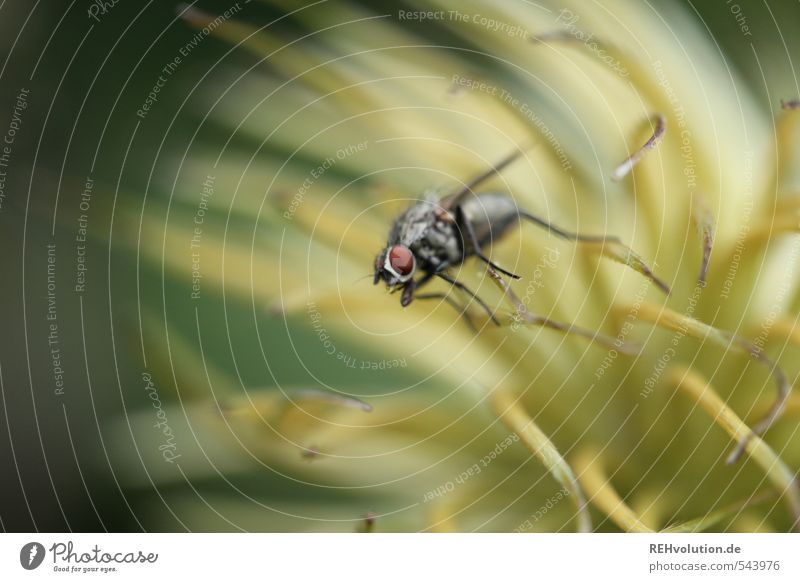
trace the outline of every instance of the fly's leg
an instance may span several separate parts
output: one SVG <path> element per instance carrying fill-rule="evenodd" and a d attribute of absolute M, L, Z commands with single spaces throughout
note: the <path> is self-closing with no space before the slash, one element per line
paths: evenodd
<path fill-rule="evenodd" d="M 601 243 L 603 242 L 616 243 L 622 242 L 615 236 L 597 235 L 581 235 L 564 230 L 532 214 L 520 210 L 519 216 L 532 222 L 546 229 L 556 235 L 567 240 L 581 242 L 586 242 Z"/>
<path fill-rule="evenodd" d="M 403 291 L 401 297 L 401 306 L 405 307 L 413 301 L 414 297 L 414 293 L 416 286 L 414 281 L 411 280 L 403 287 Z"/>
<path fill-rule="evenodd" d="M 435 274 L 435 272 L 427 272 L 416 281 L 410 280 L 404 285 L 401 297 L 401 306 L 406 307 L 412 302 L 415 297 L 415 291 L 430 281 Z"/>
<path fill-rule="evenodd" d="M 478 330 L 469 316 L 466 307 L 456 301 L 446 293 L 436 292 L 434 293 L 428 293 L 417 295 L 414 297 L 419 300 L 432 299 L 441 299 L 445 301 L 460 313 L 460 315 L 464 318 L 465 322 L 473 332 L 477 332 Z"/>
<path fill-rule="evenodd" d="M 520 279 L 519 276 L 500 267 L 489 259 L 482 251 L 471 223 L 467 219 L 461 206 L 456 206 L 455 210 L 456 216 L 456 223 L 458 227 L 463 229 L 467 236 L 468 241 L 471 246 L 476 257 L 488 264 L 491 268 L 515 279 Z"/>
<path fill-rule="evenodd" d="M 465 285 L 443 272 L 437 272 L 436 275 L 469 295 L 485 310 L 491 319 L 496 325 L 500 326 L 500 322 L 499 322 L 490 308 L 482 299 Z"/>
<path fill-rule="evenodd" d="M 444 261 L 436 270 L 427 272 L 421 277 L 417 281 L 411 280 L 404 286 L 400 304 L 404 307 L 411 303 L 412 299 L 427 299 L 440 298 L 446 301 L 460 312 L 469 326 L 473 331 L 477 331 L 476 327 L 467 314 L 466 308 L 455 301 L 444 293 L 431 293 L 415 295 L 415 291 L 427 283 L 435 276 L 439 277 L 448 282 L 457 288 L 465 292 L 479 304 L 487 313 L 493 322 L 499 326 L 500 324 L 486 303 L 472 291 L 462 283 L 443 272 L 452 265 Z"/>
<path fill-rule="evenodd" d="M 666 294 L 670 295 L 670 288 L 668 284 L 656 276 L 649 266 L 631 249 L 622 243 L 618 237 L 601 235 L 581 235 L 563 230 L 532 214 L 525 212 L 519 212 L 519 216 L 547 229 L 559 237 L 572 241 L 594 243 L 603 245 L 602 254 L 635 270 L 649 279 L 655 284 Z"/>

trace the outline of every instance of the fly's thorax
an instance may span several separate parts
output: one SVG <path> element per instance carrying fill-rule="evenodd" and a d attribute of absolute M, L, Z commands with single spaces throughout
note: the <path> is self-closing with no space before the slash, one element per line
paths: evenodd
<path fill-rule="evenodd" d="M 390 244 L 406 245 L 414 254 L 419 269 L 426 271 L 433 271 L 443 264 L 459 264 L 463 259 L 461 236 L 455 224 L 453 215 L 441 207 L 436 201 L 424 200 L 414 204 L 396 220 L 390 236 Z"/>
<path fill-rule="evenodd" d="M 455 224 L 451 222 L 441 221 L 435 221 L 425 232 L 423 236 L 414 243 L 411 248 L 417 259 L 420 268 L 427 270 L 434 270 L 442 264 L 458 265 L 463 259 L 463 254 L 461 236 Z"/>
<path fill-rule="evenodd" d="M 413 205 L 401 215 L 396 220 L 390 236 L 390 243 L 395 244 L 401 244 L 411 248 L 416 241 L 424 236 L 425 231 L 434 223 L 435 219 L 434 213 L 437 207 L 436 204 L 429 201 L 420 201 Z"/>

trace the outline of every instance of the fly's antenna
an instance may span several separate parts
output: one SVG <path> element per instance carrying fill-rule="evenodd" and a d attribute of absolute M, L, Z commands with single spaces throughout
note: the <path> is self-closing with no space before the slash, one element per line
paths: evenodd
<path fill-rule="evenodd" d="M 461 202 L 464 197 L 474 190 L 478 186 L 490 178 L 498 174 L 504 169 L 524 154 L 531 146 L 522 146 L 482 174 L 474 178 L 463 187 L 454 193 L 448 196 L 446 200 L 442 202 L 442 206 L 446 208 L 454 208 Z"/>
<path fill-rule="evenodd" d="M 369 273 L 359 277 L 353 281 L 353 284 L 356 284 L 366 279 L 372 278 L 374 277 L 374 273 Z"/>

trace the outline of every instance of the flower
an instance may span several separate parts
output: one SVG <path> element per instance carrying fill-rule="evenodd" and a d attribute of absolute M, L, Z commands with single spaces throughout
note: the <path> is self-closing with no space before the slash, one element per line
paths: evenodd
<path fill-rule="evenodd" d="M 777 131 L 689 16 L 632 2 L 532 4 L 431 0 L 384 12 L 342 2 L 317 4 L 268 18 L 219 17 L 188 6 L 179 9 L 186 26 L 229 43 L 233 55 L 210 65 L 201 87 L 203 140 L 181 156 L 177 180 L 161 185 L 175 195 L 127 210 L 135 224 L 143 211 L 138 249 L 143 261 L 163 268 L 181 296 L 144 304 L 145 345 L 157 377 L 174 389 L 172 405 L 164 405 L 180 466 L 160 460 L 163 433 L 147 432 L 150 410 L 131 420 L 136 439 L 155 438 L 147 473 L 166 493 L 171 518 L 152 518 L 153 527 L 295 531 L 378 531 L 790 530 L 800 517 L 798 402 L 787 390 L 798 374 L 791 354 L 800 347 L 797 310 L 798 203 L 786 178 L 797 111 L 776 111 Z M 468 296 L 439 281 L 429 287 L 448 298 L 400 307 L 399 297 L 371 284 L 371 271 L 396 215 L 422 197 L 451 193 L 516 150 L 522 158 L 481 184 L 481 189 L 509 193 L 520 207 L 572 232 L 618 237 L 622 244 L 576 244 L 525 223 L 492 246 L 491 259 L 523 279 L 498 278 L 474 257 L 451 272 L 494 308 L 503 325 L 495 327 Z M 451 302 L 466 306 L 477 332 L 465 324 Z"/>

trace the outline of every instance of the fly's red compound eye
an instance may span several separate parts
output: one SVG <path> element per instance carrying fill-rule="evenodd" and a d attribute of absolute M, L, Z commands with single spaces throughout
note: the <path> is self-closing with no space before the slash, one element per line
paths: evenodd
<path fill-rule="evenodd" d="M 413 274 L 415 267 L 415 263 L 414 256 L 410 249 L 402 245 L 395 245 L 390 248 L 386 258 L 386 262 L 385 266 L 401 280 L 407 280 Z"/>

